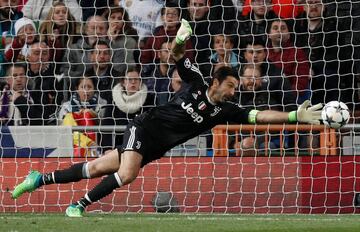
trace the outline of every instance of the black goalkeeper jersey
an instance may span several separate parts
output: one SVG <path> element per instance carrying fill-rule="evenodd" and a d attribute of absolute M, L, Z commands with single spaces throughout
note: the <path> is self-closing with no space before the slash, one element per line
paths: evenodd
<path fill-rule="evenodd" d="M 205 81 L 199 69 L 192 64 L 189 59 L 183 58 L 177 62 L 177 68 L 180 76 L 184 82 L 188 83 L 189 87 L 177 93 L 170 102 L 156 107 L 146 112 L 135 118 L 133 124 L 144 129 L 146 136 L 150 136 L 154 146 L 161 146 L 163 150 L 168 150 L 179 144 L 180 144 L 210 129 L 219 124 L 225 124 L 230 121 L 241 124 L 248 123 L 248 117 L 249 111 L 242 108 L 238 105 L 230 102 L 225 102 L 214 105 L 209 100 L 207 93 L 208 85 Z"/>

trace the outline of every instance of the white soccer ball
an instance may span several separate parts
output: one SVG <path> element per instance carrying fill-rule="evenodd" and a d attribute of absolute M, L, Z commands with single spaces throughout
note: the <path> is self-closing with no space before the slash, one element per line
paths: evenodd
<path fill-rule="evenodd" d="M 321 114 L 323 122 L 325 125 L 331 128 L 338 129 L 342 127 L 348 123 L 350 116 L 349 110 L 347 106 L 343 102 L 335 101 L 329 101 L 324 107 Z"/>

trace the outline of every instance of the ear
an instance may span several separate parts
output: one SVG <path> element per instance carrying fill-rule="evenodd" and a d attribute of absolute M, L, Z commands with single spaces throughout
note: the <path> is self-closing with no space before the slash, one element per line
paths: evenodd
<path fill-rule="evenodd" d="M 160 59 L 160 51 L 156 51 L 156 58 L 159 59 Z"/>
<path fill-rule="evenodd" d="M 214 79 L 213 84 L 214 87 L 218 87 L 220 84 L 218 79 Z"/>

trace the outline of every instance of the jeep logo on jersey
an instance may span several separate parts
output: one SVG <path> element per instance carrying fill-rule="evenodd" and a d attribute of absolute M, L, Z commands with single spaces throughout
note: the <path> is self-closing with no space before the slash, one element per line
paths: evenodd
<path fill-rule="evenodd" d="M 184 101 L 183 103 L 182 101 L 181 106 L 194 120 L 193 121 L 197 123 L 201 123 L 203 121 L 203 117 L 196 112 L 194 110 L 192 107 L 192 103 L 190 103 L 187 105 L 186 106 Z"/>

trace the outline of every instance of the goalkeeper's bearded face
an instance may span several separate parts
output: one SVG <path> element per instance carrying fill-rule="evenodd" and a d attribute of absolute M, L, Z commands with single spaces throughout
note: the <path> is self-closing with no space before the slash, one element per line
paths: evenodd
<path fill-rule="evenodd" d="M 239 82 L 235 77 L 231 76 L 227 76 L 226 80 L 225 78 L 220 84 L 219 80 L 214 80 L 213 84 L 210 88 L 214 91 L 209 91 L 210 93 L 210 98 L 216 103 L 228 101 L 232 99 L 234 97 L 236 89 L 238 88 Z"/>

